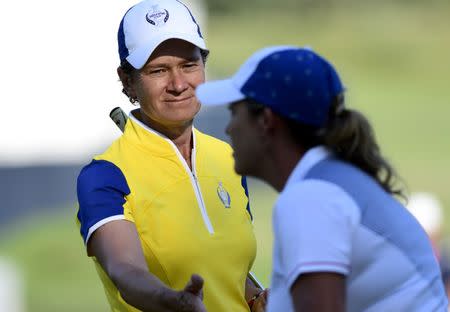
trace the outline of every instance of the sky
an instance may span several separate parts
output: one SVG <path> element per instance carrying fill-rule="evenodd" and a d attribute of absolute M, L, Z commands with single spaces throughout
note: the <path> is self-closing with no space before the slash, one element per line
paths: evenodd
<path fill-rule="evenodd" d="M 96 153 L 101 152 L 120 132 L 109 118 L 109 111 L 119 105 L 128 113 L 133 107 L 121 92 L 121 86 L 116 73 L 119 60 L 117 49 L 117 30 L 123 15 L 138 0 L 87 0 L 67 1 L 47 0 L 35 1 L 0 1 L 0 33 L 2 40 L 1 58 L 2 84 L 0 99 L 3 119 L 0 125 L 0 166 L 23 166 L 45 164 L 86 162 Z M 200 9 L 193 7 L 194 12 Z"/>

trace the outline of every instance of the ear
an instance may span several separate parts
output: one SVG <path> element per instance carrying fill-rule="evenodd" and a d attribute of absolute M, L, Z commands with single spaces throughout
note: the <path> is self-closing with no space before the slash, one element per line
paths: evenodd
<path fill-rule="evenodd" d="M 269 135 L 273 135 L 276 131 L 279 126 L 281 121 L 280 117 L 269 108 L 265 107 L 267 108 L 264 108 L 262 113 L 258 116 L 258 125 L 260 128 L 262 133 Z"/>

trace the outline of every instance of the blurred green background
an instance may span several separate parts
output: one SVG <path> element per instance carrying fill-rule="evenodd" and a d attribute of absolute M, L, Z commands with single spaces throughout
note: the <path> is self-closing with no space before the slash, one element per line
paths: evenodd
<path fill-rule="evenodd" d="M 448 1 L 315 1 L 276 1 L 276 7 L 269 0 L 240 2 L 218 0 L 207 3 L 211 9 L 208 19 L 207 40 L 211 53 L 208 62 L 209 79 L 220 78 L 232 73 L 255 50 L 266 45 L 281 44 L 308 45 L 332 61 L 340 73 L 347 88 L 348 106 L 362 110 L 372 122 L 382 149 L 397 169 L 410 191 L 428 191 L 437 194 L 448 212 L 450 201 L 447 182 L 450 172 L 448 162 L 450 158 L 450 124 L 447 120 L 450 113 L 449 75 L 450 71 L 450 5 Z M 76 204 L 64 208 L 60 214 L 25 221 L 0 239 L 1 254 L 13 261 L 22 271 L 26 289 L 27 311 L 108 311 L 106 300 L 92 262 L 87 258 L 75 224 Z M 250 180 L 251 205 L 255 219 L 254 225 L 258 241 L 258 253 L 253 271 L 267 287 L 270 281 L 272 236 L 271 229 L 271 206 L 276 196 L 275 192 L 263 183 Z"/>

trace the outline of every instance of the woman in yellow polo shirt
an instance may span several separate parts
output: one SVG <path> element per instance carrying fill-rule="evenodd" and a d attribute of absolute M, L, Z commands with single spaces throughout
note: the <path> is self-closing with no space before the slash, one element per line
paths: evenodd
<path fill-rule="evenodd" d="M 139 108 L 131 112 L 123 135 L 82 170 L 78 179 L 77 189 L 79 205 L 78 218 L 80 229 L 89 254 L 93 259 L 102 282 L 112 311 L 250 311 L 262 311 L 265 299 L 264 292 L 251 283 L 247 276 L 252 266 L 256 253 L 256 244 L 251 220 L 245 179 L 234 173 L 231 148 L 225 143 L 193 129 L 193 119 L 200 107 L 194 92 L 195 87 L 204 81 L 204 64 L 208 52 L 198 24 L 186 5 L 176 0 L 147 0 L 139 3 L 127 11 L 120 24 L 118 38 L 121 64 L 118 69 L 124 92 L 132 102 L 139 102 Z"/>

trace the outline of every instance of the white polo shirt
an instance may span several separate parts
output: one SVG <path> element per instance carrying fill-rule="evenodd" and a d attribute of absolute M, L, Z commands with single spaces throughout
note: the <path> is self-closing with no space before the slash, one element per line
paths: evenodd
<path fill-rule="evenodd" d="M 313 167 L 332 156 L 325 147 L 317 147 L 308 151 L 297 165 L 289 178 L 274 207 L 273 217 L 274 242 L 272 279 L 267 311 L 272 312 L 289 312 L 294 310 L 289 289 L 301 274 L 309 272 L 336 272 L 346 276 L 347 288 L 347 311 L 409 311 L 446 311 L 447 301 L 442 287 L 437 263 L 433 260 L 425 233 L 414 219 L 397 202 L 378 187 L 374 182 L 358 169 L 337 161 L 336 174 L 341 176 L 335 181 L 345 181 L 345 187 L 324 178 L 307 177 Z M 358 195 L 350 195 L 348 191 L 353 180 L 346 181 L 346 169 L 356 177 L 361 177 L 361 181 L 368 181 L 364 190 L 371 196 L 378 196 L 377 200 L 372 200 L 378 204 L 386 202 L 389 209 L 377 209 L 377 207 L 361 207 L 361 203 L 368 198 L 357 199 Z M 408 242 L 408 235 L 420 243 L 421 249 L 414 250 L 414 242 Z M 400 230 L 407 224 L 408 231 L 401 233 L 397 230 L 396 221 Z M 397 217 L 391 219 L 392 213 L 387 211 L 393 211 Z M 330 171 L 328 166 L 322 173 Z M 383 218 L 396 220 L 383 221 Z M 379 219 L 374 218 L 379 213 Z"/>

